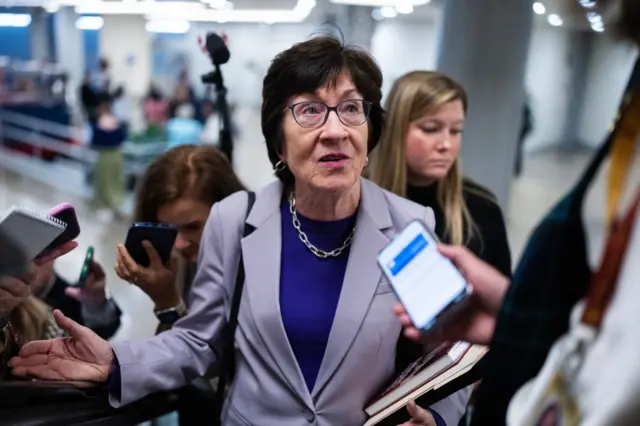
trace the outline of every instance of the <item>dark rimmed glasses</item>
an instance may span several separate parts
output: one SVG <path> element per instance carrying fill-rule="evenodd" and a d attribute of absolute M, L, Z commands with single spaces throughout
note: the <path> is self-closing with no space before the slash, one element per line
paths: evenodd
<path fill-rule="evenodd" d="M 323 102 L 317 101 L 306 101 L 293 104 L 289 106 L 295 120 L 301 127 L 308 128 L 316 128 L 325 124 L 331 111 L 335 111 L 340 121 L 347 126 L 358 126 L 365 123 L 368 119 L 371 108 L 371 102 L 357 99 L 343 101 L 334 106 L 329 106 Z"/>

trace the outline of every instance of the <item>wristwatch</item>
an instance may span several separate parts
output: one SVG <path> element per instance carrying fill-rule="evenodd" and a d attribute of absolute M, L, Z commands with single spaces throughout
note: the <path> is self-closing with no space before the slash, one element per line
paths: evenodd
<path fill-rule="evenodd" d="M 166 325 L 172 325 L 179 319 L 187 315 L 188 311 L 186 306 L 182 300 L 178 305 L 174 307 L 162 310 L 155 311 L 155 314 L 161 324 Z"/>

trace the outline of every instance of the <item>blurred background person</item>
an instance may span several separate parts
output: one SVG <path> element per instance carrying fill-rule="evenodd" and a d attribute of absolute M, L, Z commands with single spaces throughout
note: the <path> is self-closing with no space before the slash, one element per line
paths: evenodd
<path fill-rule="evenodd" d="M 168 110 L 169 104 L 158 87 L 152 83 L 149 88 L 149 90 L 144 100 L 143 108 L 148 132 L 156 132 L 164 127 L 168 118 Z"/>
<path fill-rule="evenodd" d="M 93 176 L 96 201 L 102 208 L 98 213 L 98 218 L 103 221 L 109 221 L 114 218 L 120 220 L 124 218 L 122 211 L 125 190 L 124 175 L 124 162 L 122 150 L 122 146 L 126 140 L 127 136 L 125 128 L 113 114 L 111 110 L 111 103 L 107 100 L 102 100 L 98 108 L 98 119 L 92 130 L 91 148 L 97 152 L 97 159 Z"/>
<path fill-rule="evenodd" d="M 201 137 L 202 137 L 203 127 L 201 123 L 195 119 L 195 109 L 191 103 L 183 103 L 177 107 L 175 117 L 170 119 L 167 124 L 168 148 L 169 149 L 186 144 L 198 144 L 202 142 Z"/>

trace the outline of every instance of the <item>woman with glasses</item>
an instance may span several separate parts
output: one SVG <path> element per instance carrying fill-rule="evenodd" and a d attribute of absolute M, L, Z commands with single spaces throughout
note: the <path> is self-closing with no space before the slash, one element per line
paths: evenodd
<path fill-rule="evenodd" d="M 70 332 L 72 339 L 30 344 L 12 363 L 15 374 L 50 379 L 108 381 L 113 406 L 122 406 L 153 392 L 178 387 L 205 373 L 217 360 L 221 348 L 216 345 L 228 318 L 241 253 L 246 274 L 235 336 L 236 352 L 235 377 L 227 398 L 222 423 L 229 426 L 263 425 L 296 426 L 307 424 L 326 426 L 361 426 L 366 420 L 365 407 L 393 377 L 400 326 L 392 310 L 397 298 L 375 262 L 378 252 L 412 220 L 419 219 L 434 227 L 433 211 L 383 190 L 360 176 L 382 132 L 385 117 L 380 103 L 382 75 L 374 60 L 364 51 L 344 46 L 332 37 L 322 36 L 300 43 L 276 56 L 263 82 L 262 127 L 271 161 L 278 180 L 259 191 L 246 221 L 253 232 L 243 238 L 249 196 L 241 191 L 214 205 L 204 229 L 189 314 L 175 323 L 172 329 L 146 341 L 109 343 L 56 312 L 60 326 Z M 464 412 L 469 392 L 461 391 L 432 406 L 413 424 L 456 425 Z"/>

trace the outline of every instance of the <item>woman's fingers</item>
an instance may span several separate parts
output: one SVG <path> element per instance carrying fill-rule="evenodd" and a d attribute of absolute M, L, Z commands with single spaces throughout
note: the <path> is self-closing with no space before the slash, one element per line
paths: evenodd
<path fill-rule="evenodd" d="M 59 247 L 51 253 L 45 256 L 35 259 L 34 262 L 38 266 L 54 260 L 68 253 L 77 247 L 78 243 L 75 241 L 70 241 L 65 243 Z"/>
<path fill-rule="evenodd" d="M 147 240 L 142 241 L 142 245 L 145 250 L 146 251 L 150 261 L 150 267 L 155 268 L 164 267 L 163 263 L 158 253 L 152 244 Z"/>
<path fill-rule="evenodd" d="M 9 362 L 8 365 L 13 368 L 22 367 L 28 367 L 40 365 L 47 364 L 48 358 L 48 354 L 44 353 L 39 353 L 31 356 L 25 357 L 22 356 L 22 350 L 21 352 L 21 356 L 12 358 Z"/>
<path fill-rule="evenodd" d="M 12 369 L 12 374 L 21 377 L 28 377 L 42 380 L 57 381 L 64 380 L 66 379 L 57 372 L 58 371 L 53 370 L 50 366 L 45 364 L 46 365 L 33 366 L 27 367 L 23 366 Z"/>
<path fill-rule="evenodd" d="M 53 340 L 42 340 L 38 341 L 33 341 L 26 344 L 22 347 L 19 354 L 20 358 L 14 358 L 14 360 L 22 362 L 21 361 L 22 358 L 26 358 L 43 354 L 48 354 L 50 350 Z"/>
<path fill-rule="evenodd" d="M 126 250 L 123 245 L 117 245 L 116 272 L 121 279 L 131 282 L 136 280 L 138 276 L 139 272 L 139 266 L 131 258 Z"/>
<path fill-rule="evenodd" d="M 64 330 L 72 337 L 81 342 L 94 333 L 90 329 L 79 324 L 73 320 L 65 316 L 61 311 L 56 309 L 53 313 L 54 318 L 58 326 Z"/>

